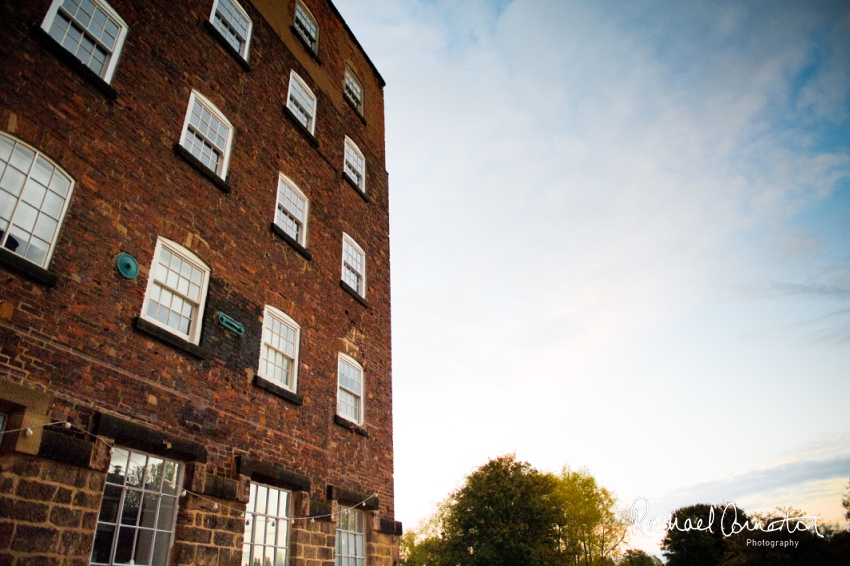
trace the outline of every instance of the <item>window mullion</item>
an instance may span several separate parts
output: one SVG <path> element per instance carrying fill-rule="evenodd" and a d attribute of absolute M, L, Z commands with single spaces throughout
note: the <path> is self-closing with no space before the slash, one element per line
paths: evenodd
<path fill-rule="evenodd" d="M 220 157 L 223 156 L 223 149 L 219 148 L 217 144 L 210 139 L 202 132 L 200 130 L 190 123 L 188 127 L 188 130 L 194 133 L 210 146 Z"/>
<path fill-rule="evenodd" d="M 278 353 L 291 362 L 294 362 L 294 359 L 289 355 L 287 353 L 280 350 L 272 346 L 267 342 L 264 342 L 264 344 L 268 349 L 273 351 L 274 352 Z"/>
<path fill-rule="evenodd" d="M 170 292 L 174 295 L 184 300 L 189 303 L 194 307 L 198 307 L 199 303 L 185 295 L 179 292 L 177 289 L 173 288 L 166 283 L 161 281 L 154 275 L 154 282 L 160 285 L 164 289 L 168 290 Z"/>
<path fill-rule="evenodd" d="M 87 27 L 80 22 L 65 9 L 63 5 L 59 5 L 59 9 L 69 20 L 71 25 L 78 27 L 85 36 L 94 42 L 107 53 L 107 59 L 111 58 L 114 49 L 108 47 L 98 38 L 94 36 Z M 116 23 L 104 13 L 107 18 L 107 21 L 111 22 L 119 28 L 119 34 L 122 27 Z M 95 7 L 96 11 L 100 7 Z M 117 36 L 114 40 L 117 41 Z"/>
<path fill-rule="evenodd" d="M 126 476 L 121 487 L 121 493 L 115 521 L 115 528 L 113 536 L 112 546 L 108 564 L 113 565 L 115 560 L 115 553 L 117 552 L 119 532 L 120 533 L 121 518 L 123 514 L 123 510 L 125 501 L 125 497 L 127 492 L 126 487 Z"/>
<path fill-rule="evenodd" d="M 152 562 L 154 549 L 156 548 L 156 545 L 159 534 L 158 525 L 159 514 L 161 509 L 161 505 L 163 496 L 162 490 L 164 481 L 164 477 L 160 481 L 160 486 L 157 495 L 157 501 L 154 515 L 153 526 L 151 527 L 152 533 L 152 542 L 148 553 L 147 560 L 148 565 Z M 165 470 L 165 460 L 163 460 L 162 469 L 162 475 L 164 476 Z"/>

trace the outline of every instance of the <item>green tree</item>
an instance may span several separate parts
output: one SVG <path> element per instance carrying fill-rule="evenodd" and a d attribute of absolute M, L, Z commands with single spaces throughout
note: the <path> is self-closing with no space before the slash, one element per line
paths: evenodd
<path fill-rule="evenodd" d="M 443 501 L 438 506 L 437 510 L 430 516 L 418 524 L 415 528 L 406 530 L 400 540 L 400 557 L 402 566 L 433 566 L 441 563 L 445 551 L 443 526 L 446 516 L 449 511 L 449 501 Z"/>
<path fill-rule="evenodd" d="M 704 504 L 697 504 L 678 509 L 672 514 L 673 524 L 666 534 L 662 541 L 662 549 L 667 561 L 667 566 L 717 566 L 721 564 L 725 554 L 726 544 L 720 526 L 720 520 L 723 515 L 723 507 Z M 711 521 L 712 514 L 714 518 L 711 530 L 706 529 Z"/>
<path fill-rule="evenodd" d="M 513 455 L 507 455 L 492 460 L 468 476 L 465 485 L 451 495 L 443 524 L 444 533 L 441 565 L 450 566 L 547 566 L 555 563 L 558 552 L 558 538 L 555 526 L 559 523 L 560 509 L 554 504 L 553 493 L 556 482 L 552 475 L 539 472 L 527 463 L 517 461 Z"/>
<path fill-rule="evenodd" d="M 565 466 L 557 479 L 555 494 L 556 500 L 561 510 L 561 514 L 557 527 L 560 540 L 560 550 L 566 557 L 565 563 L 588 566 L 609 562 L 617 553 L 619 547 L 626 538 L 628 526 L 628 518 L 625 512 L 616 510 L 617 501 L 613 493 L 599 485 L 587 469 L 573 470 Z"/>
<path fill-rule="evenodd" d="M 662 566 L 662 562 L 658 557 L 652 556 L 641 550 L 628 549 L 616 563 L 616 566 Z"/>
<path fill-rule="evenodd" d="M 435 513 L 402 537 L 400 553 L 403 566 L 572 566 L 613 566 L 616 553 L 627 532 L 627 516 L 616 511 L 616 499 L 610 491 L 598 485 L 587 470 L 573 471 L 565 467 L 560 475 L 541 472 L 511 455 L 494 459 L 470 474 L 463 485 L 438 507 Z"/>
<path fill-rule="evenodd" d="M 850 482 L 848 482 L 848 490 L 846 496 L 842 500 L 842 506 L 846 509 L 845 516 L 845 520 L 850 520 Z"/>

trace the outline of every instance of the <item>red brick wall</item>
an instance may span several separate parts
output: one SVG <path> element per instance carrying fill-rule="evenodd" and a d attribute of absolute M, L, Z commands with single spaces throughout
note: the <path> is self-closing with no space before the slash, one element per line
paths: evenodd
<path fill-rule="evenodd" d="M 54 395 L 53 415 L 90 428 L 95 412 L 108 413 L 203 444 L 208 451 L 207 473 L 234 479 L 237 454 L 295 469 L 312 480 L 314 498 L 323 498 L 326 483 L 379 494 L 382 515 L 393 516 L 388 187 L 384 164 L 383 103 L 379 81 L 328 6 L 313 10 L 322 25 L 321 64 L 315 80 L 289 47 L 248 1 L 241 2 L 254 22 L 248 73 L 204 27 L 212 0 L 113 0 L 111 5 L 131 27 L 111 85 L 118 94 L 113 102 L 47 50 L 31 32 L 43 19 L 50 0 L 4 1 L 0 13 L 0 128 L 43 152 L 77 181 L 50 268 L 59 278 L 52 288 L 32 281 L 17 271 L 0 265 L 0 378 L 44 389 Z M 184 244 L 212 268 L 200 345 L 212 358 L 204 362 L 135 329 L 157 236 Z M 227 180 L 233 192 L 226 195 L 175 153 L 192 88 L 198 90 L 220 109 L 236 128 Z M 251 384 L 259 358 L 263 305 L 279 307 L 301 325 L 298 392 L 305 400 L 299 407 Z M 310 200 L 308 261 L 271 231 L 279 171 L 293 179 Z M 363 364 L 366 386 L 364 436 L 335 424 L 337 355 L 342 350 Z M 319 98 L 314 148 L 283 113 L 290 72 L 294 68 Z M 354 237 L 367 254 L 367 309 L 339 287 L 343 231 Z M 353 138 L 366 156 L 369 204 L 341 177 L 345 134 Z M 367 91 L 366 124 L 342 101 L 343 58 L 354 59 Z M 122 251 L 135 255 L 143 272 L 133 281 L 117 273 L 114 257 Z M 241 339 L 213 321 L 219 310 L 245 325 L 247 333 Z M 285 3 L 291 20 L 294 1 Z"/>

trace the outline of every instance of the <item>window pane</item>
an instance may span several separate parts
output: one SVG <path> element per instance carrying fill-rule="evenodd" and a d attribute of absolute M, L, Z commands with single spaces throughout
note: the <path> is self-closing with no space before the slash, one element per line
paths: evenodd
<path fill-rule="evenodd" d="M 293 73 L 290 79 L 289 96 L 287 105 L 302 124 L 307 128 L 312 131 L 312 124 L 315 113 L 315 99 L 312 95 L 300 82 Z"/>
<path fill-rule="evenodd" d="M 64 199 L 52 191 L 48 191 L 45 196 L 41 209 L 42 212 L 57 220 L 59 219 L 64 205 Z"/>
<path fill-rule="evenodd" d="M 142 500 L 141 512 L 138 525 L 152 529 L 155 525 L 156 514 L 159 501 L 159 496 L 151 493 L 144 493 Z"/>
<path fill-rule="evenodd" d="M 19 196 L 26 180 L 26 176 L 22 173 L 12 167 L 7 167 L 3 176 L 2 180 L 0 180 L 0 187 L 15 196 Z"/>
<path fill-rule="evenodd" d="M 88 0 L 84 0 L 80 3 L 76 0 L 66 0 L 55 16 L 49 30 L 51 36 L 99 76 L 103 77 L 107 62 L 115 48 L 120 25 L 103 10 Z"/>
<path fill-rule="evenodd" d="M 11 156 L 10 164 L 23 173 L 28 173 L 36 152 L 20 144 L 18 144 Z"/>
<path fill-rule="evenodd" d="M 33 150 L 5 135 L 0 133 L 0 183 L 0 239 L 6 231 L 4 247 L 40 266 L 46 267 L 51 249 L 64 208 L 64 198 L 46 189 L 52 178 L 60 179 L 56 182 L 67 194 L 71 183 L 60 171 L 45 158 Z M 13 226 L 9 226 L 9 219 Z"/>
<path fill-rule="evenodd" d="M 65 197 L 70 186 L 70 180 L 65 176 L 57 171 L 54 175 L 50 183 L 50 188 L 60 196 Z"/>
<path fill-rule="evenodd" d="M 39 238 L 45 242 L 52 241 L 57 224 L 57 222 L 45 214 L 40 214 L 36 223 L 33 233 Z M 45 244 L 43 247 L 45 251 L 47 247 Z"/>
<path fill-rule="evenodd" d="M 4 136 L 0 136 L 0 159 L 4 162 L 8 162 L 14 148 L 15 144 L 12 140 Z"/>
<path fill-rule="evenodd" d="M 98 524 L 92 551 L 91 562 L 101 564 L 108 564 L 110 559 L 115 530 L 115 526 L 111 525 Z"/>
<path fill-rule="evenodd" d="M 309 45 L 315 50 L 317 41 L 318 31 L 318 27 L 315 21 L 299 1 L 296 5 L 295 18 L 294 24 L 297 30 Z"/>
<path fill-rule="evenodd" d="M 31 173 L 31 177 L 43 185 L 48 185 L 51 179 L 54 169 L 53 165 L 48 162 L 47 160 L 40 156 L 38 156 L 36 160 L 35 165 L 32 169 Z"/>
<path fill-rule="evenodd" d="M 134 556 L 134 561 L 136 565 L 149 565 L 150 561 L 149 558 L 153 549 L 153 542 L 154 532 L 149 530 L 139 529 L 137 532 L 136 546 Z"/>
<path fill-rule="evenodd" d="M 114 448 L 98 522 L 96 539 L 92 555 L 92 563 L 123 564 L 129 563 L 164 566 L 167 561 L 171 535 L 178 502 L 176 495 L 162 495 L 161 488 L 173 489 L 173 485 L 180 482 L 180 464 L 170 461 L 119 448 Z M 121 516 L 121 524 L 117 539 L 113 535 L 116 529 L 111 523 Z M 122 488 L 121 483 L 128 485 L 137 485 L 132 489 Z M 114 554 L 114 562 L 109 562 L 110 554 Z M 164 477 L 169 479 L 163 482 Z"/>
<path fill-rule="evenodd" d="M 177 498 L 165 495 L 161 498 L 158 518 L 156 528 L 162 530 L 170 530 L 172 526 L 177 505 Z"/>
<path fill-rule="evenodd" d="M 152 566 L 167 566 L 168 556 L 170 548 L 170 539 L 171 537 L 170 532 L 157 532 L 151 563 Z"/>
<path fill-rule="evenodd" d="M 136 528 L 122 527 L 119 532 L 118 539 L 115 550 L 115 563 L 128 563 L 132 558 L 135 541 Z"/>
<path fill-rule="evenodd" d="M 104 490 L 100 513 L 98 521 L 109 523 L 116 523 L 122 489 L 117 486 L 107 484 Z"/>

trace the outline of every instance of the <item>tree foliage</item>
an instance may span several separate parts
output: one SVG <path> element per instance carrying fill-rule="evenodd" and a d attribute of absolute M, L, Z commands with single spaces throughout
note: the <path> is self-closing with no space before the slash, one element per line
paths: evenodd
<path fill-rule="evenodd" d="M 527 463 L 518 461 L 512 454 L 491 460 L 468 476 L 463 486 L 454 492 L 431 517 L 404 535 L 401 546 L 402 563 L 406 566 L 531 566 L 614 565 L 611 559 L 624 539 L 627 527 L 624 514 L 615 512 L 616 499 L 611 492 L 599 486 L 587 470 L 573 471 L 566 467 L 560 475 L 540 472 Z"/>
<path fill-rule="evenodd" d="M 662 549 L 667 561 L 667 566 L 716 566 L 720 564 L 725 552 L 726 541 L 718 524 L 710 530 L 702 529 L 710 522 L 713 515 L 717 522 L 723 515 L 723 506 L 717 506 L 705 504 L 696 504 L 678 509 L 673 513 L 673 518 L 677 527 L 668 530 L 662 542 Z"/>
<path fill-rule="evenodd" d="M 652 556 L 641 550 L 628 549 L 619 559 L 616 563 L 616 566 L 662 566 L 663 562 L 658 557 Z"/>
<path fill-rule="evenodd" d="M 554 478 L 536 470 L 526 463 L 517 461 L 513 456 L 505 456 L 490 461 L 467 477 L 466 486 L 453 493 L 451 507 L 444 523 L 445 537 L 445 554 L 449 564 L 463 564 L 469 566 L 508 566 L 520 564 L 535 566 L 550 564 L 557 549 L 557 536 L 553 527 L 558 521 L 558 510 L 550 501 L 555 485 Z"/>
<path fill-rule="evenodd" d="M 600 563 L 613 556 L 626 537 L 628 520 L 624 513 L 615 511 L 616 499 L 610 491 L 599 485 L 587 469 L 575 470 L 565 467 L 557 478 L 555 494 L 561 510 L 560 520 L 558 524 L 562 550 L 570 559 L 567 563 L 588 566 Z"/>
<path fill-rule="evenodd" d="M 845 516 L 845 520 L 850 520 L 850 482 L 848 482 L 848 490 L 846 496 L 842 500 L 842 506 L 846 509 Z"/>

